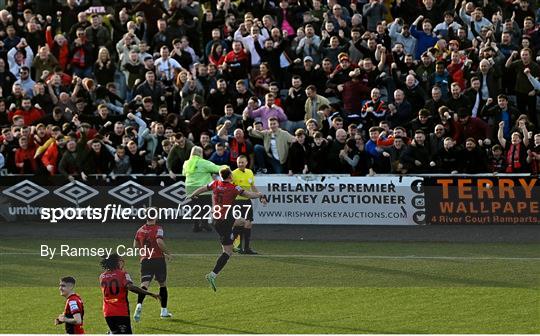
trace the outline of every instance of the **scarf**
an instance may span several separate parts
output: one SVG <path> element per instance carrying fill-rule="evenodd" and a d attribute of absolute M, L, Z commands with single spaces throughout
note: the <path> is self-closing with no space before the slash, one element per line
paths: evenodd
<path fill-rule="evenodd" d="M 521 166 L 520 157 L 521 143 L 516 144 L 518 145 L 511 144 L 507 153 L 507 166 L 506 171 L 507 173 L 511 173 L 515 171 L 520 169 L 522 165 Z"/>
<path fill-rule="evenodd" d="M 230 161 L 232 162 L 236 162 L 236 160 L 240 154 L 248 152 L 247 151 L 246 141 L 245 143 L 240 144 L 236 139 L 230 143 Z"/>

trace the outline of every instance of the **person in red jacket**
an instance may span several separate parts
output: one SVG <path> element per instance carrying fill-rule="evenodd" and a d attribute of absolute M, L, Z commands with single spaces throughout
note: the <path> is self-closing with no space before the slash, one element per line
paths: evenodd
<path fill-rule="evenodd" d="M 338 85 L 338 91 L 341 91 L 344 107 L 344 111 L 348 118 L 348 119 L 352 119 L 357 122 L 360 118 L 359 117 L 359 113 L 362 108 L 362 100 L 368 99 L 370 91 L 369 87 L 364 84 L 360 79 L 361 71 L 358 67 L 354 70 L 349 72 L 350 79 L 343 84 Z"/>
<path fill-rule="evenodd" d="M 50 145 L 42 156 L 41 160 L 43 164 L 47 170 L 51 175 L 55 175 L 57 171 L 60 158 L 65 150 L 66 142 L 64 136 L 60 134 L 56 138 L 54 142 Z"/>
<path fill-rule="evenodd" d="M 20 148 L 17 149 L 15 153 L 15 160 L 16 166 L 21 174 L 35 174 L 37 170 L 37 166 L 36 162 L 34 158 L 36 148 L 34 144 L 30 144 L 27 137 L 21 137 L 19 140 L 19 144 Z"/>
<path fill-rule="evenodd" d="M 474 117 L 471 116 L 471 112 L 465 109 L 459 109 L 458 112 L 458 118 L 459 122 L 454 122 L 454 125 L 458 134 L 458 143 L 465 143 L 464 139 L 473 138 L 477 141 L 480 140 L 488 140 L 484 145 L 491 145 L 490 136 L 490 132 L 489 125 L 484 121 L 480 118 Z"/>
<path fill-rule="evenodd" d="M 463 92 L 466 88 L 466 83 L 465 74 L 468 70 L 470 61 L 466 61 L 466 57 L 462 56 L 458 51 L 453 51 L 451 54 L 451 61 L 447 68 L 448 72 L 453 80 L 451 81 L 458 83 L 458 84 Z"/>
<path fill-rule="evenodd" d="M 236 82 L 238 80 L 243 80 L 250 77 L 250 73 L 251 63 L 249 55 L 244 51 L 243 47 L 242 42 L 238 41 L 234 41 L 232 45 L 232 50 L 225 56 L 225 60 L 223 64 L 224 70 L 224 74 L 227 74 L 232 83 Z"/>
<path fill-rule="evenodd" d="M 23 117 L 25 125 L 31 125 L 38 120 L 44 116 L 44 111 L 32 106 L 31 98 L 27 97 L 23 97 L 21 105 L 21 108 L 14 111 L 10 111 L 8 114 L 8 118 L 11 123 L 14 116 L 19 115 Z"/>
<path fill-rule="evenodd" d="M 53 27 L 47 26 L 45 35 L 46 39 L 46 42 L 51 52 L 56 58 L 58 61 L 58 63 L 62 70 L 65 71 L 70 60 L 69 57 L 69 44 L 67 39 L 61 34 L 57 34 L 53 39 L 52 28 Z"/>

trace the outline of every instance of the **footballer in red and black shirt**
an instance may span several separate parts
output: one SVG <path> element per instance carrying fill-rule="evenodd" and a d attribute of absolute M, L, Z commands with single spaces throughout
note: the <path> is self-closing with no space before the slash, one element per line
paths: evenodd
<path fill-rule="evenodd" d="M 65 324 L 65 329 L 67 334 L 84 334 L 83 324 L 84 310 L 84 305 L 79 295 L 74 292 L 75 280 L 72 276 L 62 277 L 60 281 L 59 288 L 61 295 L 66 298 L 66 304 L 63 313 L 58 316 L 55 320 L 55 325 Z"/>
<path fill-rule="evenodd" d="M 160 287 L 159 294 L 161 298 L 161 309 L 160 318 L 169 318 L 173 316 L 167 310 L 168 293 L 166 285 L 167 270 L 165 257 L 170 258 L 171 256 L 165 245 L 163 235 L 163 230 L 161 226 L 156 224 L 156 217 L 152 218 L 152 212 L 157 215 L 157 208 L 151 207 L 147 209 L 147 222 L 137 230 L 133 244 L 135 248 L 139 249 L 144 248 L 145 254 L 141 253 L 141 288 L 147 290 L 154 276 Z M 146 295 L 139 294 L 137 304 L 134 315 L 134 321 L 139 322 L 141 318 L 143 301 Z M 156 211 L 150 211 L 151 209 Z"/>
<path fill-rule="evenodd" d="M 221 181 L 216 180 L 205 186 L 200 187 L 192 193 L 191 198 L 197 197 L 200 194 L 212 190 L 213 207 L 212 211 L 215 229 L 220 236 L 220 241 L 222 246 L 223 252 L 216 262 L 213 271 L 207 274 L 206 278 L 215 292 L 217 290 L 215 282 L 217 275 L 223 268 L 232 254 L 233 250 L 233 225 L 235 220 L 233 216 L 233 211 L 229 208 L 234 205 L 236 197 L 239 195 L 252 199 L 260 198 L 262 201 L 265 197 L 259 192 L 255 192 L 247 191 L 238 186 L 235 186 L 232 182 L 232 171 L 228 168 L 221 168 L 220 173 Z"/>
<path fill-rule="evenodd" d="M 149 295 L 159 300 L 159 295 L 152 293 L 133 285 L 131 278 L 128 273 L 124 270 L 124 260 L 117 254 L 113 254 L 106 258 L 102 258 L 101 265 L 104 271 L 99 277 L 99 281 L 103 296 L 103 314 L 112 334 L 132 334 L 130 319 L 128 296 L 128 291 L 140 294 Z"/>

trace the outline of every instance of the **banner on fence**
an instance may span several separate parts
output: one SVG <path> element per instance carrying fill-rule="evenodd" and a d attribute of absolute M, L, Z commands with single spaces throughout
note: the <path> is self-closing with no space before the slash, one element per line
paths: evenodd
<path fill-rule="evenodd" d="M 256 177 L 256 185 L 267 197 L 269 203 L 264 206 L 258 201 L 253 201 L 255 222 L 262 224 L 282 224 L 411 225 L 424 223 L 425 217 L 423 183 L 423 178 L 413 177 L 372 177 L 314 176 L 275 176 L 267 175 Z M 137 220 L 136 211 L 150 205 L 169 211 L 171 217 L 159 218 L 167 220 L 174 220 L 172 212 L 178 209 L 178 205 L 186 199 L 183 177 L 173 181 L 167 176 L 119 176 L 114 179 L 101 176 L 92 176 L 86 181 L 68 181 L 62 177 L 1 176 L 0 181 L 0 221 L 30 220 L 43 221 L 43 208 L 50 216 L 51 208 L 89 208 L 88 212 L 102 211 L 101 217 L 108 221 Z M 84 216 L 77 216 L 74 220 L 92 222 L 85 212 Z M 129 216 L 110 218 L 130 209 Z"/>
<path fill-rule="evenodd" d="M 421 224 L 425 219 L 423 184 L 423 179 L 416 177 L 401 177 L 397 176 L 371 177 L 313 176 L 292 176 L 288 177 L 267 175 L 256 177 L 256 184 L 259 190 L 267 195 L 268 205 L 264 206 L 258 202 L 254 204 L 254 215 L 256 223 L 289 224 L 323 224 L 356 225 L 360 224 L 371 225 L 410 225 Z"/>
<path fill-rule="evenodd" d="M 424 184 L 427 214 L 427 224 L 539 224 L 540 200 L 540 184 L 537 178 L 521 176 L 465 177 L 457 177 L 448 176 L 444 177 L 424 177 Z"/>
<path fill-rule="evenodd" d="M 50 219 L 41 216 L 43 209 L 63 209 L 71 208 L 78 209 L 87 209 L 97 216 L 93 216 L 79 211 L 73 220 L 92 222 L 98 217 L 107 221 L 138 220 L 137 211 L 151 205 L 164 209 L 163 213 L 167 215 L 159 218 L 174 220 L 174 212 L 185 199 L 184 178 L 179 176 L 175 181 L 166 176 L 144 176 L 118 176 L 114 178 L 99 176 L 90 176 L 87 181 L 68 181 L 65 177 L 59 176 L 50 177 L 28 176 L 0 176 L 0 221 L 12 221 L 20 219 L 37 221 Z"/>

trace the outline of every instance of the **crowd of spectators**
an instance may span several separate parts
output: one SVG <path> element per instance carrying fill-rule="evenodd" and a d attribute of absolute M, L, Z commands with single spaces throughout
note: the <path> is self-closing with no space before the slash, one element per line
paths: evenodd
<path fill-rule="evenodd" d="M 257 174 L 276 173 L 292 174 L 329 173 L 357 175 L 439 173 L 540 173 L 540 141 L 537 97 L 540 90 L 540 11 L 528 0 L 296 0 L 223 0 L 200 2 L 189 0 L 8 0 L 0 13 L 0 167 L 9 174 L 63 175 L 71 179 L 96 174 L 180 174 L 194 144 L 201 146 L 210 161 L 235 167 L 238 155 L 246 155 Z"/>

